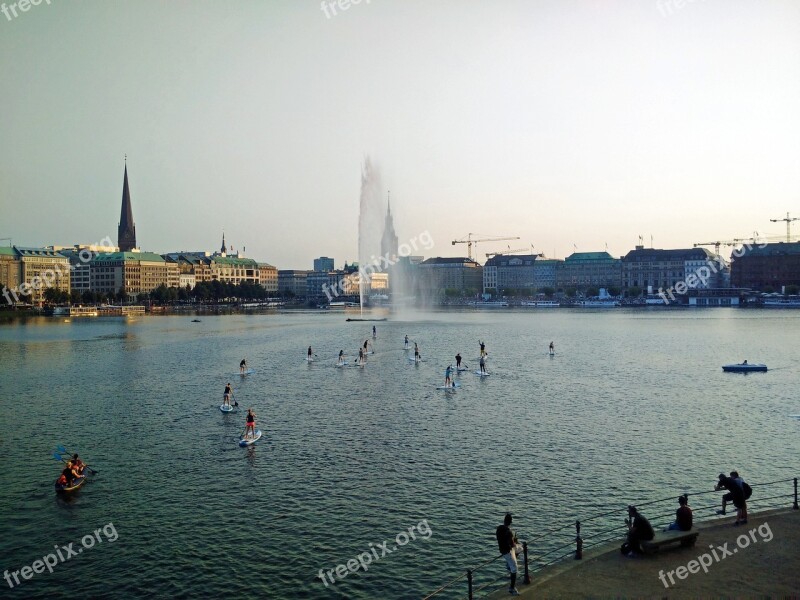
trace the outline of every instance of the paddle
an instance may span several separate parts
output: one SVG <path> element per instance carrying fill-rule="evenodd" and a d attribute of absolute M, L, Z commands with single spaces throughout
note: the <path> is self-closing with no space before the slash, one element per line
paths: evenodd
<path fill-rule="evenodd" d="M 64 459 L 61 455 L 56 452 L 52 454 L 53 459 L 61 461 L 65 463 L 69 461 Z M 85 469 L 86 469 L 93 475 L 97 474 L 97 471 L 88 466 L 89 465 L 84 464 Z M 62 452 L 69 454 L 62 446 L 58 446 L 57 449 Z"/>
<path fill-rule="evenodd" d="M 238 407 L 238 401 L 236 401 L 234 396 L 232 392 L 231 396 L 231 400 L 232 399 L 234 403 L 233 405 L 234 407 Z"/>
<path fill-rule="evenodd" d="M 60 445 L 56 447 L 57 450 L 62 453 L 73 454 L 68 451 L 64 446 Z M 84 463 L 84 467 L 88 470 L 89 470 L 91 474 L 97 474 L 98 472 L 90 467 Z"/>

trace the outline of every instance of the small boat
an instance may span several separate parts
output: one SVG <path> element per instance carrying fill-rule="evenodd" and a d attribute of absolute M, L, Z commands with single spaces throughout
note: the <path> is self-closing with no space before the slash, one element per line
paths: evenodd
<path fill-rule="evenodd" d="M 724 372 L 765 372 L 768 370 L 767 365 L 763 364 L 750 364 L 746 362 L 739 364 L 735 364 L 723 365 L 722 368 Z"/>
<path fill-rule="evenodd" d="M 57 479 L 55 485 L 55 489 L 56 493 L 66 493 L 74 491 L 79 489 L 85 482 L 88 476 L 84 475 L 74 479 L 72 485 L 68 486 L 64 485 L 59 485 Z"/>
<path fill-rule="evenodd" d="M 197 323 L 202 322 L 198 319 L 194 319 L 190 322 Z"/>

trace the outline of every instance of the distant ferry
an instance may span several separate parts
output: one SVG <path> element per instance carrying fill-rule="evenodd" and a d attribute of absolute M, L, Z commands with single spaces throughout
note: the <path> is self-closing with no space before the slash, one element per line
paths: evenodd
<path fill-rule="evenodd" d="M 590 300 L 584 300 L 577 303 L 576 306 L 587 308 L 611 308 L 620 306 L 620 302 L 616 300 L 610 299 L 606 299 L 602 300 L 598 299 L 592 299 Z"/>
<path fill-rule="evenodd" d="M 763 306 L 767 308 L 800 308 L 800 299 L 765 299 L 763 302 Z"/>
<path fill-rule="evenodd" d="M 96 307 L 71 306 L 69 307 L 55 307 L 53 310 L 53 316 L 85 317 L 98 317 L 98 311 Z"/>
<path fill-rule="evenodd" d="M 355 308 L 359 307 L 359 303 L 354 302 L 335 301 L 337 302 L 330 302 L 328 306 L 330 310 L 343 310 L 347 308 Z"/>
<path fill-rule="evenodd" d="M 475 302 L 470 304 L 478 308 L 497 308 L 508 307 L 510 303 L 503 301 L 487 301 L 483 302 Z"/>
<path fill-rule="evenodd" d="M 522 302 L 521 306 L 525 307 L 546 308 L 556 308 L 560 307 L 559 302 L 554 300 L 544 300 L 540 301 L 532 301 Z"/>

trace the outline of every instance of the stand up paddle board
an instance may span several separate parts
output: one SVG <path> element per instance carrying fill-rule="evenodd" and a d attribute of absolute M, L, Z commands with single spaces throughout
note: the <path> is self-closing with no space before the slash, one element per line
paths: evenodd
<path fill-rule="evenodd" d="M 447 385 L 437 386 L 437 389 L 442 390 L 454 390 L 461 387 L 458 383 L 454 385 Z"/>
<path fill-rule="evenodd" d="M 308 363 L 310 363 L 314 362 L 315 359 L 313 358 L 307 357 L 306 359 Z"/>
<path fill-rule="evenodd" d="M 223 404 L 218 408 L 224 413 L 231 412 L 235 409 L 233 405 L 227 405 Z"/>
<path fill-rule="evenodd" d="M 460 372 L 464 372 L 470 370 L 466 367 L 457 367 L 457 371 Z"/>
<path fill-rule="evenodd" d="M 239 441 L 239 445 L 242 447 L 254 444 L 254 443 L 260 439 L 262 435 L 262 431 L 259 429 L 255 431 L 255 436 L 251 438 L 243 438 Z"/>
<path fill-rule="evenodd" d="M 422 362 L 423 359 L 421 357 L 418 359 L 414 357 L 407 357 L 407 360 L 411 362 Z"/>
<path fill-rule="evenodd" d="M 480 371 L 476 371 L 475 374 L 476 375 L 483 377 L 486 377 L 490 375 L 489 373 L 484 373 Z"/>
<path fill-rule="evenodd" d="M 247 369 L 244 371 L 240 371 L 235 374 L 243 376 L 247 375 L 252 374 L 255 372 L 254 369 Z"/>

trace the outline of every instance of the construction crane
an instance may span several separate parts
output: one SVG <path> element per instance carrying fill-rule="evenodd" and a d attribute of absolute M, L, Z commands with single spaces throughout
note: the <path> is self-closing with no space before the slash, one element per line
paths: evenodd
<path fill-rule="evenodd" d="M 486 257 L 489 258 L 499 255 L 513 254 L 521 252 L 528 251 L 530 248 L 512 249 L 508 249 L 503 251 L 486 253 Z"/>
<path fill-rule="evenodd" d="M 521 238 L 518 236 L 510 237 L 499 237 L 489 238 L 473 239 L 472 236 L 479 234 L 468 233 L 466 239 L 458 240 L 453 240 L 450 244 L 455 245 L 461 243 L 466 243 L 468 248 L 468 257 L 471 261 L 472 257 L 472 245 L 479 242 L 498 241 L 517 240 Z"/>
<path fill-rule="evenodd" d="M 743 242 L 746 242 L 751 240 L 755 241 L 758 236 L 756 231 L 756 235 L 752 238 L 736 238 L 732 240 L 724 241 L 707 242 L 703 243 L 694 243 L 692 247 L 709 246 L 713 245 L 715 248 L 715 254 L 719 256 L 719 250 L 721 245 L 730 246 L 735 246 Z"/>
<path fill-rule="evenodd" d="M 787 231 L 786 236 L 786 241 L 787 243 L 791 242 L 791 236 L 790 232 L 791 222 L 800 220 L 800 218 L 790 218 L 789 212 L 787 212 L 786 217 L 781 219 L 770 219 L 770 222 L 780 222 L 782 221 L 786 222 Z"/>

